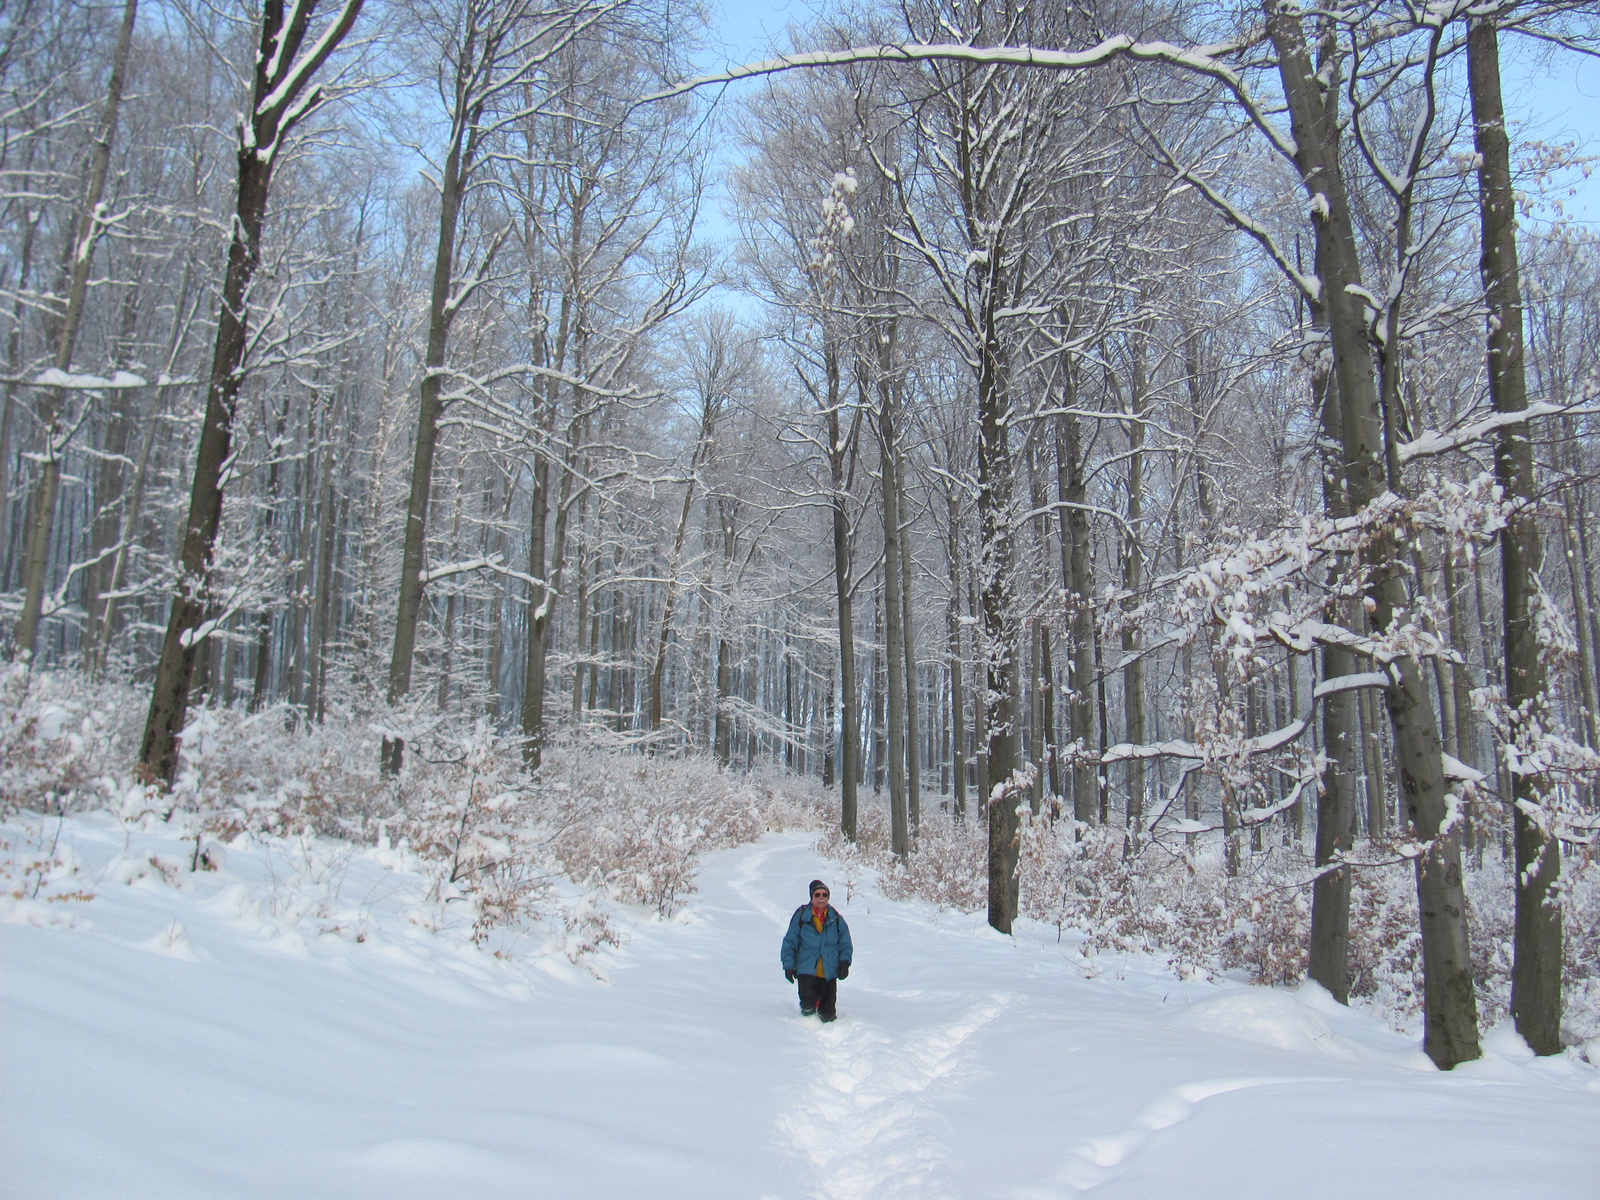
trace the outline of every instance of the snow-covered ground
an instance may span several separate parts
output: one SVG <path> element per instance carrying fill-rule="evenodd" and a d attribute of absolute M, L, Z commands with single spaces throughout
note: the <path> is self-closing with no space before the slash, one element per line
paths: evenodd
<path fill-rule="evenodd" d="M 1411 1042 L 1315 993 L 1178 982 L 1152 962 L 1085 960 L 1044 927 L 1007 940 L 971 918 L 853 890 L 802 834 L 778 835 L 710 858 L 687 909 L 673 922 L 613 915 L 626 943 L 574 966 L 558 950 L 526 944 L 505 961 L 436 926 L 449 915 L 382 851 L 232 847 L 219 872 L 187 872 L 185 842 L 91 817 L 68 822 L 62 842 L 97 895 L 86 903 L 14 904 L 0 934 L 0 1190 L 3 1200 L 439 1200 L 443 1198 L 977 1198 L 1119 1197 L 1139 1200 L 1592 1197 L 1600 1193 L 1600 1073 L 1573 1058 L 1531 1062 L 1514 1037 L 1493 1034 L 1486 1060 L 1440 1075 Z M 781 929 L 814 875 L 829 879 L 853 930 L 857 961 L 832 1027 L 800 1017 L 777 961 Z"/>

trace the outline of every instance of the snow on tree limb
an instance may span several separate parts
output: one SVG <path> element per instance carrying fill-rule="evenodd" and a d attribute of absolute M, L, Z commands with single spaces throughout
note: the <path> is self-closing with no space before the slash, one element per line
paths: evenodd
<path fill-rule="evenodd" d="M 1063 51 L 1024 46 L 978 46 L 956 43 L 895 43 L 784 55 L 684 81 L 640 99 L 642 104 L 674 97 L 710 85 L 766 76 L 797 68 L 814 68 L 872 62 L 906 63 L 936 61 L 963 62 L 981 66 L 1012 66 L 1074 71 L 1097 67 L 1121 58 L 1164 63 L 1217 80 L 1241 97 L 1248 92 L 1242 75 L 1222 59 L 1254 43 L 1255 38 L 1198 46 L 1184 46 L 1162 41 L 1140 42 L 1127 35 L 1115 35 L 1083 51 Z"/>
<path fill-rule="evenodd" d="M 42 371 L 35 379 L 4 379 L 0 382 L 14 382 L 30 384 L 36 387 L 48 387 L 66 390 L 123 390 L 147 386 L 147 381 L 143 377 L 124 370 L 116 370 L 108 377 L 85 373 L 69 372 L 52 367 Z"/>
<path fill-rule="evenodd" d="M 546 581 L 504 565 L 504 554 L 496 553 L 478 558 L 445 564 L 423 571 L 420 575 L 421 582 L 425 585 L 451 576 L 485 570 L 524 582 L 549 591 L 551 586 Z"/>
<path fill-rule="evenodd" d="M 1545 401 L 1534 402 L 1525 409 L 1512 412 L 1492 412 L 1476 420 L 1447 431 L 1425 431 L 1417 437 L 1397 446 L 1397 455 L 1402 463 L 1459 449 L 1487 437 L 1502 428 L 1550 415 L 1594 415 L 1600 409 L 1583 407 L 1592 396 L 1570 404 L 1561 404 Z"/>
<path fill-rule="evenodd" d="M 297 53 L 299 38 L 294 32 L 298 20 L 309 21 L 309 12 L 302 19 L 301 14 L 306 7 L 305 0 L 301 0 L 285 19 L 275 41 L 274 56 L 267 69 L 268 78 L 276 81 L 273 90 L 256 105 L 255 116 L 259 119 L 275 112 L 286 112 L 299 92 L 333 52 L 348 32 L 362 9 L 364 0 L 347 0 L 338 17 L 330 24 L 310 51 L 294 60 L 284 69 L 281 59 L 286 49 L 292 55 Z M 271 147 L 257 147 L 258 153 L 270 153 Z M 296 117 L 304 115 L 304 108 L 295 113 Z M 290 45 L 287 39 L 293 37 L 294 44 Z"/>

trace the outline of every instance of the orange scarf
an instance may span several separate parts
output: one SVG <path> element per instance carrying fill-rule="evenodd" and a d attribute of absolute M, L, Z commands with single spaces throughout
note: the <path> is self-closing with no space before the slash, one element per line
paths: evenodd
<path fill-rule="evenodd" d="M 813 904 L 811 913 L 813 923 L 819 935 L 823 932 L 827 912 L 826 908 L 819 910 Z M 823 957 L 819 957 L 816 969 L 817 977 L 825 978 L 825 963 Z"/>

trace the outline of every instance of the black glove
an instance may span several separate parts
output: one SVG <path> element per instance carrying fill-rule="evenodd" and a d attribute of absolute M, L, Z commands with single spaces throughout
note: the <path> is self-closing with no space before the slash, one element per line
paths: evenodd
<path fill-rule="evenodd" d="M 794 969 L 785 969 L 784 975 L 787 982 L 794 983 L 797 977 L 797 971 Z"/>
<path fill-rule="evenodd" d="M 843 980 L 848 978 L 851 963 L 844 962 L 840 964 L 838 971 L 838 979 Z"/>

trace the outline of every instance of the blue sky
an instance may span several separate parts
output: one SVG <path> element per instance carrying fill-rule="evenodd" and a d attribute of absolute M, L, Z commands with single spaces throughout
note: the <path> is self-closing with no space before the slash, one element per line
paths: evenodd
<path fill-rule="evenodd" d="M 1526 45 L 1506 47 L 1502 83 L 1509 116 L 1522 122 L 1521 137 L 1555 141 L 1576 140 L 1591 154 L 1600 155 L 1600 61 L 1563 51 L 1558 56 L 1528 54 Z M 1577 195 L 1566 201 L 1567 213 L 1588 223 L 1591 228 L 1600 229 L 1600 163 L 1587 181 L 1574 172 L 1570 182 L 1578 188 Z"/>
<path fill-rule="evenodd" d="M 714 0 L 713 19 L 716 31 L 725 45 L 724 53 L 712 52 L 704 57 L 707 66 L 721 66 L 725 57 L 728 62 L 746 61 L 763 53 L 770 41 L 783 42 L 787 24 L 792 20 L 803 20 L 815 10 L 810 0 Z"/>

